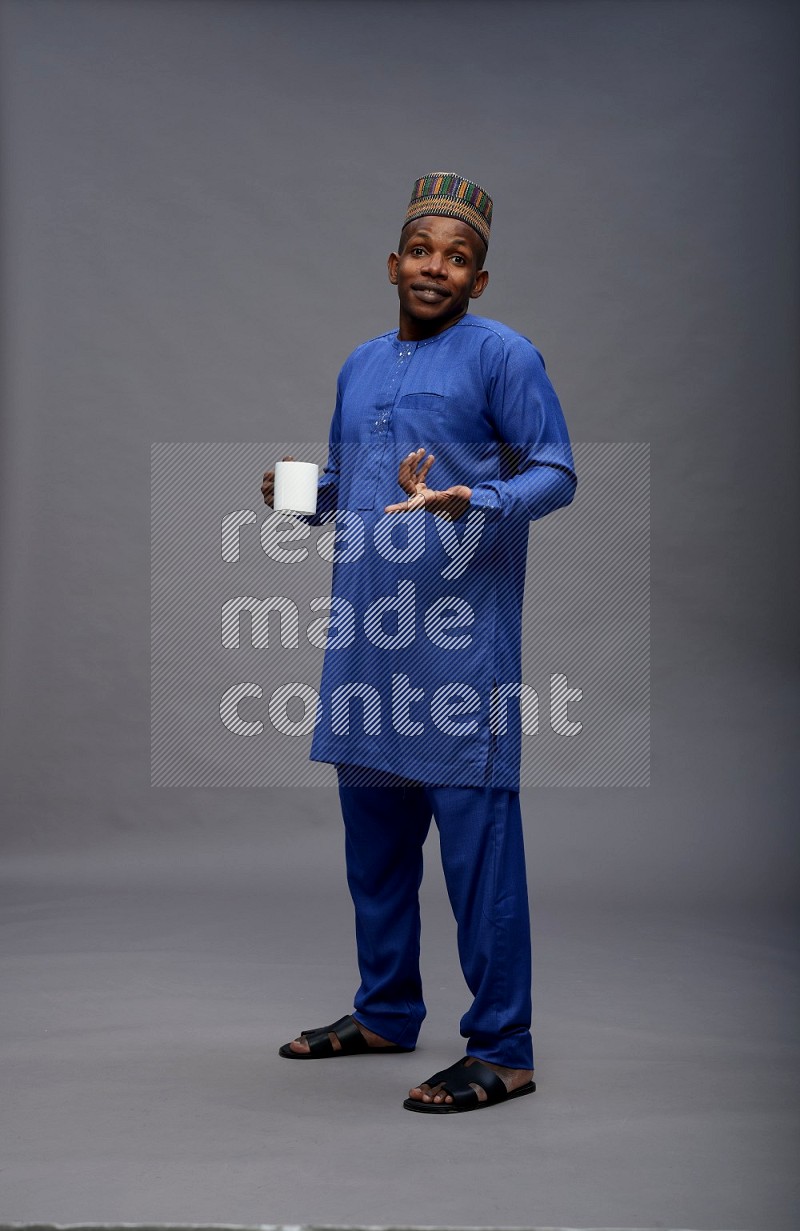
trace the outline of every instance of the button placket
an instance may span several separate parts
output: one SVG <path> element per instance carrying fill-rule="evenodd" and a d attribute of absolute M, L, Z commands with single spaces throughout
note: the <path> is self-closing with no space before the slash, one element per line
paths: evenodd
<path fill-rule="evenodd" d="M 377 402 L 377 416 L 372 420 L 369 430 L 369 440 L 361 460 L 361 472 L 358 485 L 359 493 L 357 508 L 374 508 L 377 485 L 383 463 L 387 441 L 391 428 L 393 410 L 415 349 L 415 343 L 400 343 L 395 360 Z"/>

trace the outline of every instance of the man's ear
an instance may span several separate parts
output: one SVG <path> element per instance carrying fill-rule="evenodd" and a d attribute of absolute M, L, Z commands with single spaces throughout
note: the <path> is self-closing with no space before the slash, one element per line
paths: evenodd
<path fill-rule="evenodd" d="M 472 291 L 470 293 L 470 298 L 477 298 L 481 296 L 487 285 L 489 280 L 489 271 L 484 269 L 479 271 L 476 276 Z"/>
<path fill-rule="evenodd" d="M 387 266 L 389 281 L 394 285 L 396 285 L 398 280 L 398 275 L 399 255 L 393 251 L 389 256 L 387 262 Z"/>

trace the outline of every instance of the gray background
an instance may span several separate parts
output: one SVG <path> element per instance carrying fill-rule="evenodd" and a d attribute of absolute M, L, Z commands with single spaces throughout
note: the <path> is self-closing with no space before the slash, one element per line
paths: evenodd
<path fill-rule="evenodd" d="M 777 1227 L 798 1225 L 792 1142 L 794 1021 L 790 982 L 795 861 L 793 632 L 796 618 L 797 6 L 783 3 L 284 3 L 6 0 L 2 7 L 3 370 L 2 479 L 3 917 L 5 1000 L 2 1214 L 9 1219 L 135 1219 Z M 403 1089 L 454 1056 L 453 1017 L 464 1008 L 435 860 L 428 879 L 429 1051 L 374 1070 L 292 1069 L 274 1051 L 295 1030 L 345 1013 L 354 972 L 335 798 L 324 790 L 152 790 L 149 784 L 149 462 L 151 441 L 318 440 L 327 430 L 337 369 L 355 344 L 394 325 L 397 301 L 383 273 L 414 177 L 439 166 L 477 178 L 495 197 L 489 288 L 480 305 L 540 346 L 576 441 L 650 441 L 652 468 L 652 786 L 646 790 L 538 790 L 523 793 L 534 909 L 539 1093 L 508 1108 L 434 1124 L 399 1110 Z M 253 489 L 272 458 L 253 456 Z"/>

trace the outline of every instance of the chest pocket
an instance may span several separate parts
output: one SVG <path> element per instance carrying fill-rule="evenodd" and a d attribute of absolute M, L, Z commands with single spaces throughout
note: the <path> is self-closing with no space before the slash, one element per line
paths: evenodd
<path fill-rule="evenodd" d="M 407 441 L 415 446 L 430 441 L 430 447 L 448 438 L 449 434 L 447 427 L 449 399 L 443 394 L 431 391 L 418 391 L 401 394 L 393 413 L 393 423 L 395 436 L 398 441 Z"/>
<path fill-rule="evenodd" d="M 401 396 L 397 404 L 397 410 L 416 410 L 434 412 L 444 412 L 446 401 L 445 395 L 434 392 L 410 392 Z"/>

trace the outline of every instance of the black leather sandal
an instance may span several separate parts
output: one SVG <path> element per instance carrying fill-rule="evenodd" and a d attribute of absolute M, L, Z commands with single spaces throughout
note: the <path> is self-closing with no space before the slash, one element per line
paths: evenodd
<path fill-rule="evenodd" d="M 533 1079 L 523 1086 L 509 1092 L 500 1076 L 478 1059 L 465 1057 L 453 1065 L 435 1074 L 422 1084 L 433 1086 L 442 1085 L 444 1093 L 451 1094 L 453 1103 L 427 1103 L 420 1100 L 408 1098 L 403 1103 L 404 1108 L 421 1113 L 440 1114 L 461 1113 L 484 1108 L 534 1092 L 537 1087 Z M 480 1085 L 488 1097 L 481 1101 L 477 1092 L 470 1086 L 470 1082 Z M 464 1064 L 467 1059 L 473 1059 L 470 1065 Z"/>
<path fill-rule="evenodd" d="M 331 1025 L 311 1030 L 301 1030 L 301 1036 L 309 1043 L 309 1052 L 300 1054 L 292 1049 L 290 1043 L 280 1046 L 279 1053 L 281 1057 L 301 1060 L 321 1058 L 331 1058 L 359 1054 L 389 1054 L 410 1052 L 416 1049 L 395 1045 L 374 1047 L 369 1044 L 351 1015 L 346 1015 Z M 341 1049 L 335 1049 L 329 1037 L 329 1033 L 334 1033 L 341 1044 Z"/>

